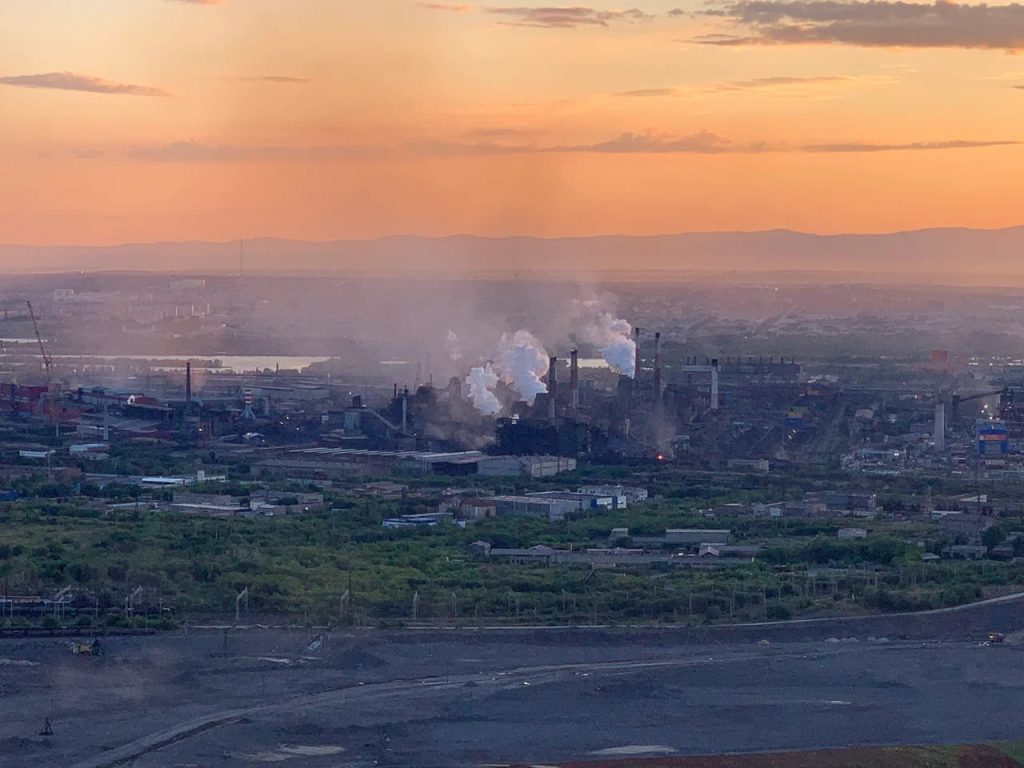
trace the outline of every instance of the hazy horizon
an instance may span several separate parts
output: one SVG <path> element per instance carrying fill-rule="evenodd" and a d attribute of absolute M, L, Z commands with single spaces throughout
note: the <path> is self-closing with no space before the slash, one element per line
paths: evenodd
<path fill-rule="evenodd" d="M 746 232 L 697 232 L 666 235 L 630 235 L 550 238 L 533 236 L 490 237 L 466 234 L 441 237 L 402 235 L 368 239 L 310 240 L 263 237 L 242 240 L 138 242 L 109 245 L 0 245 L 0 268 L 11 274 L 70 272 L 148 272 L 270 275 L 274 274 L 465 277 L 470 278 L 513 276 L 564 280 L 611 279 L 638 281 L 646 279 L 711 279 L 770 282 L 803 281 L 811 283 L 844 282 L 982 286 L 1024 285 L 1024 266 L 1017 257 L 1024 249 L 1024 226 L 1001 229 L 938 228 L 887 233 L 824 235 L 781 229 Z"/>

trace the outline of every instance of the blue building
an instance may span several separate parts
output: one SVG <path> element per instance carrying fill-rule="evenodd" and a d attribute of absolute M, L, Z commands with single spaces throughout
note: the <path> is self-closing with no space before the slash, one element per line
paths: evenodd
<path fill-rule="evenodd" d="M 977 429 L 978 443 L 978 456 L 989 456 L 1006 455 L 1009 451 L 1009 435 L 1006 423 L 1001 421 L 979 421 Z"/>

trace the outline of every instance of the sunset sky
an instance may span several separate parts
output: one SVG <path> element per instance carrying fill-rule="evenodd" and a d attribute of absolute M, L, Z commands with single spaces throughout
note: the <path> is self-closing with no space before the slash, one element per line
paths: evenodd
<path fill-rule="evenodd" d="M 936 226 L 1000 227 L 1024 223 L 1024 57 L 1024 5 L 970 5 L 820 0 L 635 0 L 627 4 L 442 3 L 384 0 L 0 0 L 0 242 L 33 244 L 126 242 L 271 236 L 324 239 L 406 234 L 578 235 L 790 228 L 822 233 L 880 231 Z"/>

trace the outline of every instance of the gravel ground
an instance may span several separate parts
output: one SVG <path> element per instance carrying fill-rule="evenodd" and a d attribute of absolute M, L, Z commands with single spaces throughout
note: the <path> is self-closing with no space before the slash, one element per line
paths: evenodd
<path fill-rule="evenodd" d="M 1018 600 L 945 613 L 845 621 L 684 630 L 577 629 L 496 631 L 335 632 L 312 651 L 313 632 L 254 629 L 177 632 L 158 636 L 105 639 L 99 658 L 72 656 L 65 640 L 0 639 L 0 764 L 6 768 L 136 766 L 140 768 L 283 765 L 287 768 L 358 766 L 466 766 L 509 763 L 530 764 L 650 755 L 691 755 L 884 744 L 971 743 L 1024 737 L 1024 646 L 982 644 L 989 628 L 1010 633 L 1024 629 L 1024 601 Z M 52 719 L 54 736 L 38 736 L 46 718 Z"/>

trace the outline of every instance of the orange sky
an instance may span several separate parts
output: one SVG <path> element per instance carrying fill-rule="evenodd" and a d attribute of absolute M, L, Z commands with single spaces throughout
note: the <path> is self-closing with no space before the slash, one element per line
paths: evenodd
<path fill-rule="evenodd" d="M 1024 6 L 916 6 L 906 19 L 874 18 L 886 0 L 871 7 L 810 0 L 782 16 L 752 0 L 706 4 L 703 0 L 634 0 L 628 4 L 527 2 L 430 4 L 399 0 L 34 0 L 0 3 L 0 242 L 52 244 L 277 236 L 320 239 L 400 234 L 577 235 L 787 227 L 817 232 L 872 231 L 955 225 L 990 227 L 1024 224 L 1024 89 L 1024 62 L 1009 54 L 1024 46 Z"/>

